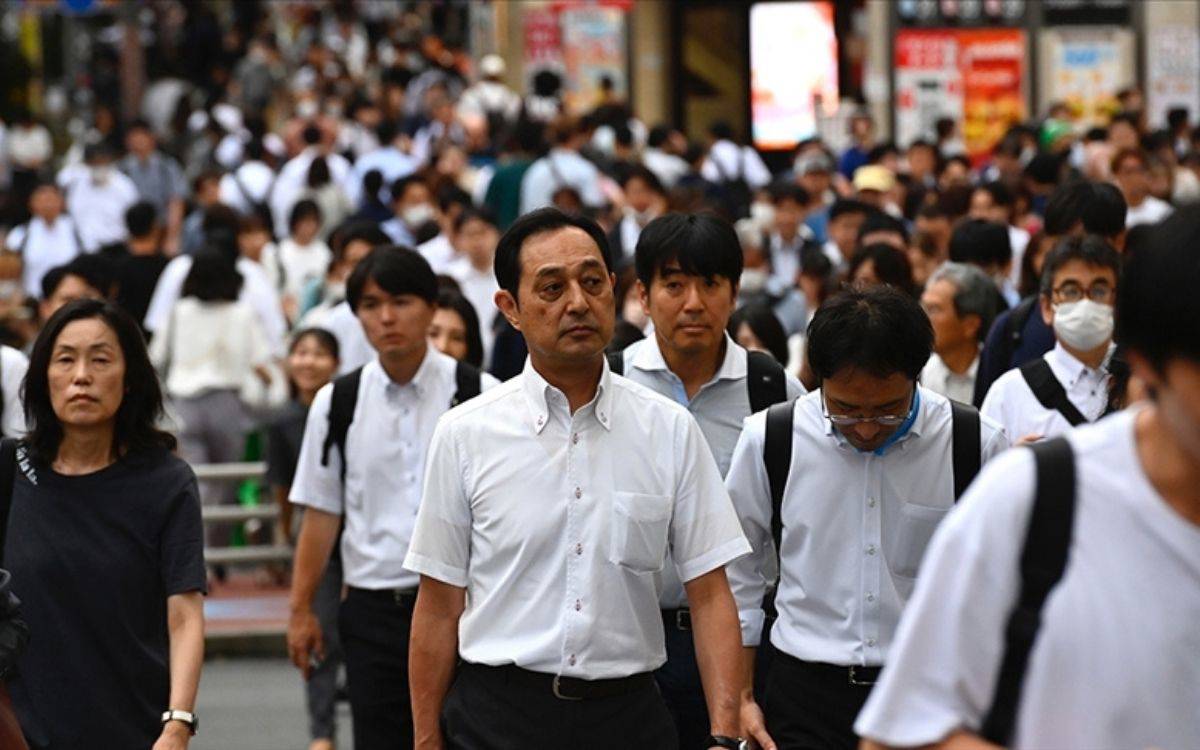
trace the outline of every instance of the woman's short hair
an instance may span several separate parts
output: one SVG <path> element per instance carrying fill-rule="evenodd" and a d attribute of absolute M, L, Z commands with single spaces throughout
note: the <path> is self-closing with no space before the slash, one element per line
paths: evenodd
<path fill-rule="evenodd" d="M 127 456 L 154 449 L 175 450 L 176 438 L 156 426 L 163 416 L 163 397 L 158 377 L 150 361 L 140 327 L 128 314 L 113 304 L 102 300 L 80 299 L 64 305 L 47 322 L 34 343 L 26 376 L 22 386 L 22 394 L 28 431 L 25 440 L 37 458 L 47 463 L 55 460 L 63 435 L 62 425 L 53 408 L 48 377 L 48 372 L 57 338 L 70 323 L 80 320 L 99 319 L 115 333 L 125 361 L 124 394 L 115 417 L 113 444 L 118 455 Z"/>
<path fill-rule="evenodd" d="M 738 331 L 742 324 L 746 324 L 775 360 L 780 364 L 786 366 L 789 356 L 786 332 L 778 318 L 766 303 L 751 303 L 735 311 L 728 321 L 727 332 L 736 340 Z"/>
<path fill-rule="evenodd" d="M 474 307 L 466 297 L 454 291 L 445 290 L 439 293 L 436 303 L 436 308 L 454 311 L 464 323 L 467 350 L 464 361 L 478 368 L 482 367 L 484 353 L 481 334 L 480 319 Z"/>
<path fill-rule="evenodd" d="M 181 297 L 194 297 L 203 302 L 236 301 L 239 297 L 244 279 L 233 261 L 222 253 L 211 249 L 205 249 L 194 256 L 191 267 L 182 287 Z"/>

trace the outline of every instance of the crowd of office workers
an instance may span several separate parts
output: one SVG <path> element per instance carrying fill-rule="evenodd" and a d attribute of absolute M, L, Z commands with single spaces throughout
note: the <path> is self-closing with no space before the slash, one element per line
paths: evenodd
<path fill-rule="evenodd" d="M 1200 745 L 1200 674 L 1192 658 L 1200 592 L 1200 131 L 1180 109 L 1158 128 L 1133 89 L 1106 127 L 1081 128 L 1062 106 L 1012 128 L 986 157 L 968 157 L 950 120 L 911 144 L 882 141 L 865 111 L 849 117 L 850 146 L 838 153 L 814 137 L 774 171 L 723 122 L 693 142 L 672 125 L 639 121 L 609 79 L 582 116 L 566 111 L 563 79 L 548 71 L 513 91 L 500 56 L 475 58 L 401 14 L 305 8 L 273 11 L 222 36 L 220 65 L 185 67 L 175 106 L 124 123 L 102 104 L 72 137 L 53 132 L 28 110 L 0 122 L 0 568 L 0 664 L 19 729 L 0 699 L 0 739 L 39 748 L 184 748 L 200 724 L 194 708 L 203 658 L 202 594 L 223 585 L 226 570 L 204 564 L 204 548 L 229 545 L 234 527 L 203 523 L 200 508 L 237 503 L 232 484 L 197 482 L 190 466 L 237 461 L 263 443 L 270 500 L 281 508 L 276 541 L 294 546 L 287 647 L 304 680 L 313 750 L 333 748 L 337 699 L 349 697 L 354 748 L 645 747 L 649 748 L 1184 747 Z M 212 37 L 215 21 L 199 11 L 184 24 L 179 47 Z"/>

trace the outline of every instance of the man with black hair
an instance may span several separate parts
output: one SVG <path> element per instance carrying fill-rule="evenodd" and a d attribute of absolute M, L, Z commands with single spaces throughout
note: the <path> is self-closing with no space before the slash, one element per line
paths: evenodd
<path fill-rule="evenodd" d="M 812 232 L 804 223 L 810 205 L 810 196 L 801 186 L 789 184 L 775 185 L 770 192 L 774 207 L 772 226 L 764 233 L 762 250 L 773 279 L 783 288 L 795 287 L 801 268 L 802 251 L 806 245 L 815 245 Z"/>
<path fill-rule="evenodd" d="M 349 201 L 357 209 L 366 203 L 362 190 L 364 177 L 371 171 L 378 171 L 385 185 L 391 186 L 398 180 L 414 173 L 421 165 L 420 160 L 403 149 L 409 137 L 393 121 L 385 118 L 378 127 L 376 133 L 380 146 L 362 156 L 356 161 L 342 186 Z"/>
<path fill-rule="evenodd" d="M 859 227 L 855 248 L 856 249 L 879 243 L 889 244 L 901 253 L 907 253 L 908 231 L 903 221 L 880 210 L 872 209 L 867 212 L 866 217 Z M 853 252 L 846 259 L 853 258 Z"/>
<path fill-rule="evenodd" d="M 1123 195 L 1128 206 L 1126 217 L 1126 227 L 1132 227 L 1141 224 L 1154 224 L 1169 216 L 1173 210 L 1170 204 L 1151 195 L 1149 172 L 1149 159 L 1146 153 L 1138 147 L 1121 149 L 1114 156 L 1111 163 L 1111 171 L 1115 183 Z"/>
<path fill-rule="evenodd" d="M 63 306 L 72 301 L 85 298 L 98 299 L 105 299 L 112 282 L 111 277 L 106 273 L 107 267 L 79 261 L 83 256 L 80 256 L 66 264 L 52 268 L 42 276 L 39 315 L 43 322 L 47 320 Z"/>
<path fill-rule="evenodd" d="M 271 212 L 275 222 L 275 237 L 285 237 L 288 233 L 287 223 L 293 206 L 307 187 L 307 176 L 312 163 L 318 156 L 323 157 L 328 165 L 332 182 L 345 186 L 350 175 L 351 165 L 341 154 L 330 152 L 323 143 L 323 132 L 315 122 L 304 126 L 302 133 L 304 149 L 282 167 L 271 189 L 269 201 Z"/>
<path fill-rule="evenodd" d="M 1030 449 L 1013 449 L 985 468 L 951 520 L 936 533 L 922 567 L 922 577 L 900 625 L 890 664 L 855 725 L 867 750 L 890 748 L 1200 748 L 1200 681 L 1195 677 L 1196 612 L 1200 610 L 1200 384 L 1200 255 L 1200 215 L 1181 211 L 1151 231 L 1144 249 L 1126 265 L 1117 310 L 1117 339 L 1126 351 L 1133 375 L 1148 386 L 1149 402 Z"/>
<path fill-rule="evenodd" d="M 1043 266 L 1040 294 L 1040 315 L 1055 334 L 1056 346 L 1046 354 L 1002 375 L 991 385 L 980 411 L 999 422 L 1014 441 L 1053 437 L 1083 423 L 1095 421 L 1105 414 L 1108 402 L 1108 374 L 1106 366 L 1113 347 L 1112 338 L 1120 259 L 1115 249 L 1102 238 L 1092 235 L 1064 240 L 1047 256 Z"/>
<path fill-rule="evenodd" d="M 642 154 L 642 163 L 656 175 L 665 188 L 670 189 L 689 171 L 688 163 L 681 157 L 676 146 L 676 142 L 686 143 L 681 134 L 667 125 L 661 124 L 651 128 L 647 138 L 646 146 Z"/>
<path fill-rule="evenodd" d="M 118 259 L 115 264 L 117 304 L 140 323 L 144 318 L 159 278 L 168 262 L 163 250 L 163 227 L 159 221 L 157 209 L 150 202 L 139 202 L 128 210 L 125 217 L 129 238 L 126 243 L 129 254 Z"/>
<path fill-rule="evenodd" d="M 647 225 L 667 211 L 667 196 L 666 191 L 656 175 L 646 167 L 638 165 L 631 168 L 620 183 L 625 195 L 625 204 L 622 217 L 609 234 L 609 240 L 618 268 L 632 263 L 639 235 Z"/>
<path fill-rule="evenodd" d="M 497 305 L 528 342 L 529 359 L 523 373 L 441 419 L 430 449 L 425 491 L 405 566 L 422 576 L 413 627 L 411 668 L 414 714 L 420 746 L 485 747 L 676 747 L 676 731 L 651 674 L 666 659 L 659 607 L 662 569 L 669 550 L 690 601 L 699 663 L 714 733 L 702 747 L 739 747 L 738 690 L 740 679 L 736 610 L 722 566 L 747 550 L 738 520 L 721 486 L 720 474 L 695 420 L 678 404 L 609 371 L 603 352 L 615 325 L 613 260 L 602 229 L 592 221 L 546 208 L 521 217 L 501 238 L 496 253 Z"/>
<path fill-rule="evenodd" d="M 1009 236 L 1005 225 L 984 219 L 972 218 L 963 221 L 955 228 L 951 236 L 949 260 L 953 262 L 971 264 L 985 272 L 996 286 L 1009 306 L 1016 305 L 1021 299 L 1010 277 L 1010 270 L 1013 256 Z"/>
<path fill-rule="evenodd" d="M 669 214 L 649 223 L 638 242 L 636 261 L 638 295 L 653 324 L 653 334 L 610 359 L 612 370 L 683 405 L 695 417 L 723 477 L 726 472 L 745 417 L 769 405 L 802 395 L 804 388 L 767 354 L 747 352 L 725 332 L 735 305 L 744 260 L 733 226 L 713 215 Z M 710 728 L 692 639 L 690 613 L 685 590 L 669 561 L 663 572 L 663 589 L 660 601 L 666 633 L 667 662 L 655 674 L 678 730 L 680 748 L 700 748 Z"/>
<path fill-rule="evenodd" d="M 58 184 L 65 192 L 67 209 L 77 228 L 83 252 L 95 252 L 104 246 L 126 240 L 124 212 L 139 199 L 137 186 L 114 166 L 115 154 L 110 146 L 102 142 L 86 146 L 84 153 L 85 167 L 66 166 L 58 174 Z"/>
<path fill-rule="evenodd" d="M 1014 289 L 1019 284 L 1022 260 L 1030 238 L 1029 232 L 1012 224 L 1015 205 L 1015 197 L 1013 192 L 1005 183 L 998 181 L 982 183 L 971 192 L 968 216 L 973 219 L 982 219 L 998 223 L 1005 227 L 1009 235 L 1009 242 L 1012 252 L 1012 262 L 1010 268 L 1010 278 Z"/>
<path fill-rule="evenodd" d="M 748 145 L 741 145 L 735 142 L 733 129 L 727 122 L 719 121 L 709 127 L 710 146 L 700 173 L 704 179 L 720 187 L 726 207 L 734 219 L 747 216 L 753 192 L 767 186 L 771 179 L 771 173 L 756 150 Z"/>
<path fill-rule="evenodd" d="M 127 127 L 125 139 L 127 154 L 119 163 L 119 168 L 136 186 L 140 200 L 151 203 L 164 221 L 166 233 L 163 244 L 174 252 L 178 246 L 184 215 L 184 202 L 188 196 L 188 186 L 182 169 L 177 161 L 159 150 L 155 133 L 149 123 L 143 119 L 136 119 Z"/>
<path fill-rule="evenodd" d="M 552 205 L 555 194 L 562 189 L 573 189 L 587 208 L 600 208 L 606 201 L 600 186 L 601 174 L 594 164 L 581 155 L 580 150 L 588 143 L 587 127 L 579 118 L 560 116 L 551 127 L 552 146 L 548 153 L 535 161 L 523 175 L 520 192 L 520 209 L 523 214 L 539 208 Z"/>
<path fill-rule="evenodd" d="M 913 299 L 892 288 L 848 291 L 828 300 L 816 313 L 808 330 L 808 361 L 820 382 L 820 390 L 750 417 L 735 448 L 726 484 L 754 551 L 727 566 L 738 606 L 748 663 L 765 637 L 775 649 L 765 684 L 765 728 L 779 748 L 857 748 L 852 723 L 888 658 L 899 615 L 912 591 L 927 541 L 981 465 L 1009 445 L 1000 427 L 970 407 L 952 402 L 917 384 L 935 338 L 926 314 Z M 777 563 L 780 578 L 773 601 L 779 617 L 764 634 L 764 595 Z M 764 716 L 748 706 L 743 712 L 744 727 L 762 728 Z"/>
<path fill-rule="evenodd" d="M 872 208 L 854 199 L 837 199 L 830 208 L 827 229 L 828 239 L 822 248 L 833 264 L 835 269 L 844 265 L 853 255 L 858 245 L 859 232 L 866 219 L 872 212 Z"/>
<path fill-rule="evenodd" d="M 408 691 L 408 634 L 419 578 L 402 567 L 420 500 L 426 450 L 439 417 L 458 402 L 497 382 L 431 348 L 426 340 L 437 297 L 437 280 L 427 263 L 416 251 L 396 246 L 375 247 L 355 268 L 347 283 L 347 298 L 377 356 L 371 362 L 318 391 L 310 410 L 289 500 L 306 507 L 296 549 L 288 631 L 289 652 L 294 664 L 305 673 L 323 658 L 321 630 L 311 604 L 333 545 L 342 529 L 340 548 L 348 593 L 341 606 L 339 631 L 345 656 L 356 749 L 411 747 L 413 730 Z"/>

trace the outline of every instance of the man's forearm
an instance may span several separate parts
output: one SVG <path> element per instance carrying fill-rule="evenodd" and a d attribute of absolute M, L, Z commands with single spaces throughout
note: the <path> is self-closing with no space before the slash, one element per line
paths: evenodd
<path fill-rule="evenodd" d="M 688 594 L 692 614 L 693 632 L 698 662 L 713 733 L 736 737 L 740 731 L 739 707 L 742 688 L 746 681 L 740 630 L 736 607 L 722 569 L 706 575 L 718 574 L 717 578 L 705 584 L 703 596 L 693 596 L 693 586 L 689 585 Z"/>
<path fill-rule="evenodd" d="M 458 622 L 461 615 L 461 606 L 445 607 L 443 601 L 435 600 L 427 594 L 429 586 L 423 583 L 418 594 L 410 632 L 409 675 L 416 747 L 429 749 L 441 747 L 440 718 L 444 701 L 452 680 L 458 653 Z"/>
<path fill-rule="evenodd" d="M 292 612 L 310 609 L 318 586 L 337 537 L 341 522 L 340 516 L 315 509 L 309 508 L 304 511 L 293 567 L 293 577 L 289 604 Z"/>
<path fill-rule="evenodd" d="M 974 734 L 964 731 L 958 731 L 940 742 L 918 748 L 910 748 L 906 750 L 1003 750 L 1003 748 L 985 740 Z M 884 745 L 869 739 L 864 738 L 859 745 L 859 750 L 902 750 L 892 746 Z"/>

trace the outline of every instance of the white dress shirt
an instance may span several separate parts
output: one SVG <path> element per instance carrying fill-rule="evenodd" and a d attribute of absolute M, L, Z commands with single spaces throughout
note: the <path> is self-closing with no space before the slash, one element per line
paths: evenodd
<path fill-rule="evenodd" d="M 287 321 L 282 311 L 279 297 L 265 269 L 259 264 L 249 258 L 239 257 L 236 262 L 236 268 L 243 278 L 243 284 L 238 299 L 247 303 L 256 313 L 272 352 L 282 357 L 286 348 Z M 180 255 L 171 260 L 165 267 L 158 281 L 148 306 L 144 322 L 145 329 L 154 334 L 165 327 L 175 303 L 181 298 L 183 286 L 194 262 L 192 256 Z"/>
<path fill-rule="evenodd" d="M 528 361 L 523 373 L 444 417 L 433 438 L 422 504 L 406 564 L 410 570 L 467 590 L 467 604 L 459 626 L 459 652 L 466 661 L 489 665 L 513 664 L 532 671 L 589 679 L 622 677 L 653 670 L 665 662 L 664 634 L 658 602 L 667 552 L 672 549 L 679 578 L 690 582 L 749 550 L 699 427 L 682 407 L 603 368 L 596 397 L 571 415 L 565 395 L 547 383 Z"/>
<path fill-rule="evenodd" d="M 124 241 L 128 235 L 125 219 L 125 212 L 140 199 L 136 186 L 130 178 L 116 170 L 115 164 L 106 182 L 102 184 L 94 183 L 88 169 L 71 171 L 72 180 L 62 185 L 66 192 L 66 206 L 77 227 L 85 251 L 94 252 L 104 245 Z"/>
<path fill-rule="evenodd" d="M 924 387 L 950 399 L 966 404 L 972 403 L 979 362 L 978 353 L 965 373 L 960 374 L 952 371 L 938 354 L 932 353 L 921 373 L 921 383 Z"/>
<path fill-rule="evenodd" d="M 532 164 L 522 179 L 520 205 L 522 214 L 551 205 L 554 193 L 564 187 L 570 187 L 578 192 L 584 205 L 593 208 L 601 206 L 606 202 L 600 187 L 600 172 L 594 165 L 575 151 L 555 147 L 546 155 Z"/>
<path fill-rule="evenodd" d="M 1073 431 L 1067 437 L 1076 453 L 1076 507 L 1069 557 L 1064 576 L 1047 598 L 1028 664 L 1016 718 L 1013 748 L 1200 748 L 1200 642 L 1197 625 L 1200 609 L 1200 528 L 1175 512 L 1151 485 L 1139 459 L 1134 430 L 1135 409 Z M 1019 563 L 1035 492 L 1035 470 L 1031 451 L 1013 450 L 988 466 L 932 541 L 917 588 L 900 625 L 891 659 L 855 726 L 856 733 L 902 748 L 936 743 L 959 728 L 978 731 L 992 700 L 1004 645 L 1004 631 L 1020 588 Z"/>
<path fill-rule="evenodd" d="M 652 147 L 644 150 L 642 158 L 643 164 L 655 174 L 667 189 L 673 188 L 679 180 L 690 171 L 690 167 L 686 161 L 678 156 Z"/>
<path fill-rule="evenodd" d="M 746 418 L 752 413 L 747 382 L 747 351 L 725 334 L 725 355 L 721 365 L 710 381 L 702 386 L 689 401 L 682 382 L 666 363 L 653 331 L 647 338 L 634 343 L 624 350 L 625 376 L 631 380 L 675 401 L 690 411 L 697 422 L 722 476 L 727 474 L 734 449 Z M 672 566 L 668 564 L 664 569 L 663 591 L 659 601 L 662 609 L 675 609 L 687 606 L 686 593 Z M 785 375 L 787 399 L 797 398 L 805 392 L 803 386 L 792 375 Z"/>
<path fill-rule="evenodd" d="M 1043 407 L 1029 387 L 1019 369 L 1012 369 L 1000 376 L 990 387 L 981 407 L 981 412 L 1002 425 L 1007 435 L 1015 442 L 1029 435 L 1040 435 L 1045 438 L 1058 436 L 1071 429 L 1070 423 L 1056 410 Z M 1104 414 L 1108 403 L 1108 374 L 1104 367 L 1097 369 L 1089 368 L 1056 343 L 1055 347 L 1043 356 L 1055 377 L 1066 392 L 1068 399 L 1087 420 L 1094 421 Z"/>
<path fill-rule="evenodd" d="M 1128 207 L 1126 217 L 1126 229 L 1142 224 L 1154 224 L 1168 217 L 1173 211 L 1172 205 L 1152 196 L 1147 196 L 1143 202 L 1137 207 Z"/>
<path fill-rule="evenodd" d="M 742 178 L 752 190 L 764 188 L 771 180 L 771 174 L 756 150 L 748 146 L 740 146 L 728 140 L 721 140 L 713 144 L 705 161 L 702 166 L 701 175 L 708 181 L 718 184 Z"/>
<path fill-rule="evenodd" d="M 450 264 L 459 257 L 458 252 L 444 233 L 440 233 L 432 238 L 422 243 L 414 248 L 427 260 L 435 274 L 445 274 Z"/>
<path fill-rule="evenodd" d="M 41 281 L 46 272 L 57 266 L 66 264 L 82 252 L 75 225 L 71 218 L 65 214 L 57 217 L 52 226 L 40 217 L 33 217 L 29 223 L 14 228 L 8 235 L 5 241 L 7 249 L 12 252 L 19 252 L 22 257 L 22 283 L 27 295 L 37 300 L 42 297 Z"/>
<path fill-rule="evenodd" d="M 842 665 L 879 666 L 886 662 L 901 610 L 910 595 L 927 542 L 954 503 L 952 460 L 952 420 L 949 402 L 936 393 L 920 387 L 920 404 L 911 429 L 880 456 L 856 450 L 824 416 L 819 389 L 796 401 L 791 463 L 783 499 L 782 568 L 776 601 L 779 617 L 770 635 L 771 644 L 798 659 Z M 777 559 L 772 538 L 771 501 L 763 455 L 765 412 L 748 418 L 725 481 L 754 551 L 726 569 L 738 604 L 745 646 L 757 646 L 761 639 L 763 595 Z M 1009 446 L 1004 434 L 992 420 L 981 419 L 981 450 L 984 463 Z"/>
<path fill-rule="evenodd" d="M 332 383 L 319 390 L 310 409 L 290 497 L 290 501 L 343 517 L 345 525 L 341 545 L 345 584 L 366 589 L 415 589 L 420 579 L 403 567 L 422 494 L 422 481 L 428 446 L 439 418 L 447 411 L 456 392 L 456 361 L 430 347 L 412 380 L 404 386 L 391 381 L 376 358 L 364 366 L 353 418 L 346 439 L 346 468 L 344 485 L 340 477 L 342 457 L 337 448 L 331 449 L 327 466 L 321 466 L 322 448 L 327 435 Z M 485 390 L 498 382 L 484 373 L 482 385 Z"/>
<path fill-rule="evenodd" d="M 220 202 L 236 210 L 244 215 L 250 214 L 252 210 L 251 201 L 261 204 L 267 203 L 276 175 L 269 166 L 260 161 L 250 161 L 243 164 L 234 171 L 223 176 L 219 184 Z"/>
<path fill-rule="evenodd" d="M 422 166 L 420 160 L 402 151 L 394 146 L 388 145 L 374 150 L 364 155 L 355 162 L 353 169 L 342 184 L 347 197 L 353 206 L 359 207 L 363 204 L 362 185 L 364 177 L 372 170 L 379 171 L 383 179 L 383 189 L 388 192 L 393 182 L 414 172 Z M 385 200 L 385 195 L 379 197 Z"/>
<path fill-rule="evenodd" d="M 318 237 L 306 245 L 300 245 L 289 237 L 281 241 L 278 246 L 278 261 L 283 273 L 283 294 L 292 296 L 296 300 L 300 300 L 306 287 L 314 281 L 324 278 L 333 256 L 329 246 Z"/>
<path fill-rule="evenodd" d="M 21 386 L 28 369 L 28 360 L 22 352 L 9 346 L 0 346 L 0 386 L 3 396 L 3 409 L 0 415 L 0 429 L 5 437 L 23 437 L 26 431 Z"/>

